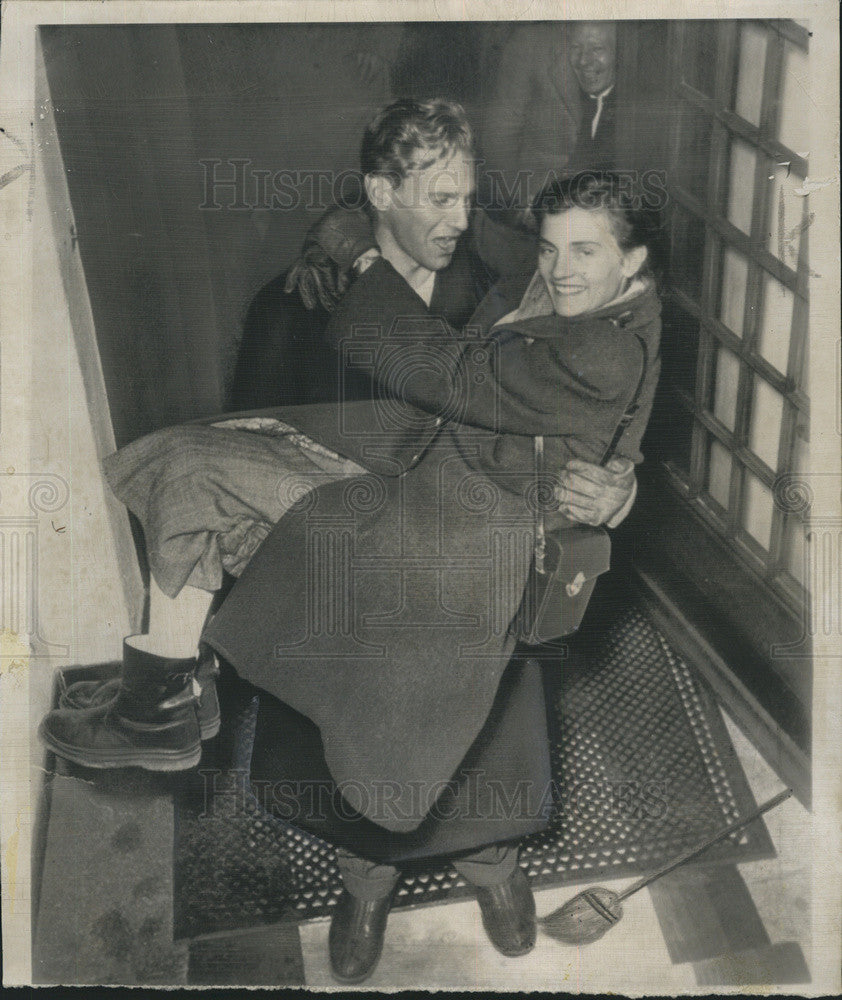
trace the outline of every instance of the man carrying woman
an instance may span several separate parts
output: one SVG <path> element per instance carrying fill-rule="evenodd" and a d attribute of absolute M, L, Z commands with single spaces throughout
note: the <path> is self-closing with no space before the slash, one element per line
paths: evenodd
<path fill-rule="evenodd" d="M 517 860 L 517 838 L 546 826 L 549 766 L 542 684 L 536 667 L 511 659 L 518 637 L 512 629 L 529 572 L 535 523 L 533 441 L 539 435 L 546 443 L 545 466 L 558 484 L 555 523 L 617 523 L 632 498 L 634 468 L 657 377 L 659 309 L 633 213 L 609 178 L 545 190 L 535 207 L 542 224 L 537 267 L 492 288 L 461 338 L 430 313 L 439 274 L 445 273 L 467 223 L 473 189 L 472 135 L 460 108 L 445 101 L 400 101 L 381 112 L 365 132 L 362 163 L 377 254 L 334 309 L 326 332 L 349 365 L 363 365 L 374 381 L 373 399 L 271 410 L 161 431 L 131 444 L 106 461 L 108 483 L 143 523 L 151 571 L 150 633 L 125 640 L 122 682 L 113 702 L 82 711 L 57 710 L 42 722 L 41 737 L 59 755 L 89 766 L 181 769 L 199 762 L 204 684 L 195 678 L 199 640 L 232 664 L 239 674 L 313 722 L 320 731 L 325 761 L 349 809 L 393 835 L 387 854 L 367 857 L 337 845 L 345 892 L 334 914 L 330 938 L 332 972 L 342 982 L 362 982 L 377 964 L 401 858 L 448 857 L 475 887 L 488 937 L 504 955 L 525 954 L 535 940 L 535 903 Z M 312 525 L 351 518 L 344 548 L 313 549 Z M 207 611 L 225 570 L 240 578 L 207 627 Z M 637 414 L 616 442 L 617 430 L 640 383 Z M 509 811 L 497 811 L 501 791 L 527 790 Z M 430 816 L 449 795 L 447 816 Z M 614 443 L 617 456 L 600 466 Z"/>

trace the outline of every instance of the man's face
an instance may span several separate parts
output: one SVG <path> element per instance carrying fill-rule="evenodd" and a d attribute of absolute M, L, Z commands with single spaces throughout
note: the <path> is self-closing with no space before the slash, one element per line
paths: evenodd
<path fill-rule="evenodd" d="M 544 279 L 556 313 L 562 316 L 572 317 L 596 310 L 620 294 L 626 280 L 639 271 L 646 256 L 645 248 L 636 248 L 628 253 L 622 252 L 612 231 L 609 216 L 603 211 L 574 207 L 560 214 L 546 216 L 542 223 L 538 254 L 538 269 Z"/>
<path fill-rule="evenodd" d="M 410 170 L 397 187 L 388 187 L 379 217 L 401 250 L 417 264 L 429 270 L 437 271 L 449 266 L 458 238 L 468 228 L 468 218 L 475 187 L 473 161 L 461 152 L 455 152 L 448 159 L 443 158 L 422 170 Z"/>
<path fill-rule="evenodd" d="M 597 95 L 612 85 L 615 80 L 616 40 L 616 26 L 612 23 L 589 23 L 575 26 L 572 34 L 570 50 L 570 62 L 583 91 L 591 95 Z"/>

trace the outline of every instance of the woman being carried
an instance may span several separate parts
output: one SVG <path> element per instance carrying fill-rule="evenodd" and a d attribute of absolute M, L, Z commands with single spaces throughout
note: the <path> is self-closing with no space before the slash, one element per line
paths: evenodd
<path fill-rule="evenodd" d="M 444 361 L 418 389 L 386 384 L 385 391 L 406 399 L 424 426 L 415 435 L 422 451 L 407 466 L 375 455 L 366 465 L 366 442 L 336 434 L 341 421 L 336 404 L 263 411 L 260 417 L 170 428 L 136 441 L 105 461 L 108 482 L 144 526 L 151 571 L 150 633 L 125 640 L 123 678 L 116 700 L 82 711 L 56 710 L 44 718 L 39 735 L 56 754 L 93 767 L 141 766 L 163 771 L 193 767 L 201 755 L 195 703 L 205 685 L 195 682 L 196 652 L 201 638 L 232 662 L 238 672 L 334 732 L 337 777 L 346 777 L 371 750 L 339 683 L 335 700 L 276 651 L 295 647 L 301 636 L 306 565 L 294 561 L 280 520 L 309 491 L 318 490 L 320 510 L 329 509 L 332 496 L 347 511 L 348 486 L 337 491 L 329 484 L 364 476 L 381 496 L 371 509 L 354 510 L 354 557 L 384 560 L 382 572 L 372 569 L 356 599 L 353 635 L 344 648 L 338 638 L 328 653 L 313 651 L 329 681 L 358 661 L 359 623 L 389 607 L 396 578 L 406 585 L 406 567 L 395 569 L 395 551 L 408 560 L 448 556 L 456 622 L 483 611 L 472 629 L 419 637 L 426 661 L 434 660 L 446 683 L 424 687 L 436 730 L 445 731 L 452 712 L 434 710 L 478 671 L 475 658 L 459 655 L 458 645 L 482 644 L 483 667 L 467 725 L 456 740 L 445 738 L 440 771 L 456 766 L 482 724 L 514 644 L 508 629 L 523 593 L 530 552 L 520 552 L 507 587 L 489 594 L 494 567 L 473 568 L 477 558 L 488 558 L 489 515 L 470 506 L 478 475 L 500 489 L 495 517 L 508 515 L 531 532 L 535 516 L 527 493 L 534 477 L 534 435 L 544 436 L 546 472 L 560 472 L 572 459 L 600 463 L 647 365 L 636 414 L 616 445 L 617 458 L 637 462 L 658 376 L 659 303 L 652 278 L 643 271 L 647 253 L 637 215 L 614 177 L 585 175 L 545 188 L 534 206 L 541 229 L 536 272 L 494 286 L 468 325 L 486 332 L 481 373 L 477 368 L 477 336 L 461 341 L 438 330 L 428 342 Z M 394 320 L 421 312 L 419 298 L 381 257 L 353 285 L 331 318 L 332 339 L 342 343 L 368 300 L 389 305 L 379 327 L 391 331 Z M 397 629 L 384 657 L 356 672 L 350 702 L 358 705 L 389 663 L 391 681 L 418 673 L 412 628 Z M 248 565 L 251 577 L 240 581 L 202 636 L 208 609 L 225 570 L 239 577 Z M 450 419 L 457 384 L 464 386 L 466 364 L 482 391 L 458 402 L 460 422 Z M 419 596 L 433 627 L 441 613 L 441 591 Z M 398 732 L 404 712 L 395 713 L 389 729 Z M 425 582 L 441 589 L 443 569 Z M 383 750 L 374 755 L 391 771 Z M 249 626 L 239 619 L 248 604 Z"/>

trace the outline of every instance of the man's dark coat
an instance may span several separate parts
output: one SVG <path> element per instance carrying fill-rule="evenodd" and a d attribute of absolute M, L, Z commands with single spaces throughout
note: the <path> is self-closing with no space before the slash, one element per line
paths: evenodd
<path fill-rule="evenodd" d="M 340 357 L 324 333 L 331 315 L 319 304 L 312 310 L 305 307 L 297 290 L 285 291 L 287 275 L 283 273 L 262 287 L 249 305 L 243 329 L 235 369 L 227 395 L 230 409 L 238 411 L 269 407 L 331 402 L 369 397 L 373 391 L 370 380 L 362 371 L 351 369 L 341 370 Z M 501 232 L 483 217 L 481 245 L 473 230 L 460 239 L 450 265 L 437 274 L 429 312 L 442 318 L 455 329 L 462 329 L 493 282 L 496 273 L 512 257 L 510 233 Z M 479 249 L 488 257 L 491 270 L 478 256 Z"/>

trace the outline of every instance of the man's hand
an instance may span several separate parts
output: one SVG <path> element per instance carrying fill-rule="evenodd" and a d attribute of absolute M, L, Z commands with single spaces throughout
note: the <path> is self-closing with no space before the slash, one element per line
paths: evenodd
<path fill-rule="evenodd" d="M 628 513 L 636 493 L 636 482 L 633 463 L 625 459 L 613 458 L 603 467 L 576 459 L 570 461 L 560 475 L 556 493 L 560 511 L 572 520 L 594 526 L 606 524 L 610 527 L 616 527 Z"/>

